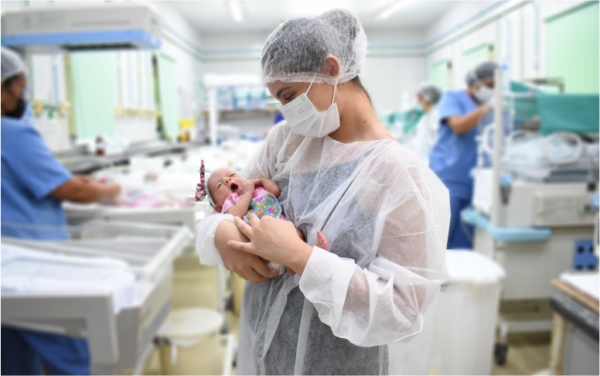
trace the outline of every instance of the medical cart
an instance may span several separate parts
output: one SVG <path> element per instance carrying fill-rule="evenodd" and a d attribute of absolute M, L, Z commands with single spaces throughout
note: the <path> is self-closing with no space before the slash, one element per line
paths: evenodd
<path fill-rule="evenodd" d="M 550 280 L 571 269 L 597 269 L 597 257 L 590 262 L 578 262 L 593 251 L 593 230 L 597 215 L 591 204 L 598 189 L 597 94 L 595 98 L 596 106 L 596 119 L 574 119 L 557 125 L 546 113 L 557 109 L 547 107 L 562 98 L 575 104 L 586 103 L 590 98 L 555 94 L 550 97 L 533 89 L 509 93 L 503 85 L 503 72 L 498 70 L 495 77 L 496 87 L 493 103 L 494 123 L 482 131 L 479 141 L 478 167 L 473 171 L 474 183 L 473 206 L 461 213 L 461 220 L 474 226 L 473 243 L 474 250 L 495 260 L 506 270 L 506 277 L 502 283 L 501 308 L 498 325 L 500 337 L 495 349 L 495 359 L 498 364 L 505 364 L 508 349 L 506 342 L 508 333 L 546 331 L 552 330 L 552 318 L 548 302 L 552 292 Z M 581 140 L 582 134 L 592 141 L 584 145 Z M 555 160 L 561 153 L 568 157 L 563 160 Z M 556 145 L 564 147 L 551 149 Z"/>

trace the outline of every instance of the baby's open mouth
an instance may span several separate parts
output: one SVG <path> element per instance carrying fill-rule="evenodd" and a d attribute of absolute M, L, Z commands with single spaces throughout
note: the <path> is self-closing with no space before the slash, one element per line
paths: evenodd
<path fill-rule="evenodd" d="M 238 189 L 239 189 L 237 185 L 236 184 L 232 184 L 231 187 L 232 194 L 233 193 L 237 193 Z"/>

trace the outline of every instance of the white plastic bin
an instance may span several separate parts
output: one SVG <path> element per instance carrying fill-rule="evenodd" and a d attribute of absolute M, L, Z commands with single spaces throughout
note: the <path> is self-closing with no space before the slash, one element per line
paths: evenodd
<path fill-rule="evenodd" d="M 444 375 L 490 375 L 492 368 L 492 359 L 494 347 L 495 331 L 498 313 L 501 285 L 501 281 L 505 275 L 504 270 L 493 260 L 469 250 L 449 250 L 445 253 L 448 272 L 448 282 L 442 285 L 439 298 L 433 361 L 433 372 Z"/>
<path fill-rule="evenodd" d="M 219 331 L 223 323 L 223 316 L 214 310 L 205 308 L 184 308 L 171 311 L 165 322 L 159 330 L 157 336 L 162 344 L 160 349 L 162 372 L 168 375 L 216 375 L 223 373 L 223 359 L 225 355 L 221 341 Z"/>

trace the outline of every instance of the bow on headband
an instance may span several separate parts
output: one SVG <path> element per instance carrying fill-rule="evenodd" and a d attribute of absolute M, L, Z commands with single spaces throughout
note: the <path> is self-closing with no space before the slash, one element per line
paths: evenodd
<path fill-rule="evenodd" d="M 205 184 L 205 169 L 203 160 L 201 160 L 201 165 L 199 173 L 200 173 L 200 183 L 197 184 L 195 198 L 197 202 L 202 201 L 207 195 L 207 188 Z"/>

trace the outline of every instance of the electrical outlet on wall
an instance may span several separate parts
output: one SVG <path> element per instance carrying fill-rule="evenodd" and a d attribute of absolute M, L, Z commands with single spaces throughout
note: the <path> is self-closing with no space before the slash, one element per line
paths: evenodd
<path fill-rule="evenodd" d="M 594 251 L 594 240 L 582 240 L 575 242 L 574 253 L 573 269 L 580 271 L 590 271 L 598 269 L 598 257 Z"/>

